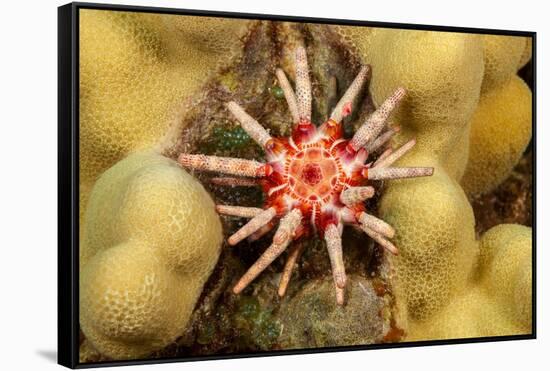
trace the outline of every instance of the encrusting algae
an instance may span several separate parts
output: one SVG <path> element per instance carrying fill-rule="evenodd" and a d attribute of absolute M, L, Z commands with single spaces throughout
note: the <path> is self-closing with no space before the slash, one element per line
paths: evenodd
<path fill-rule="evenodd" d="M 94 350 L 105 359 L 134 359 L 160 354 L 174 344 L 198 344 L 193 347 L 182 345 L 176 356 L 242 350 L 229 347 L 237 323 L 251 335 L 269 327 L 269 340 L 243 342 L 252 349 L 358 344 L 367 342 L 402 341 L 522 334 L 531 333 L 531 228 L 512 224 L 498 225 L 476 239 L 474 215 L 468 197 L 489 192 L 507 178 L 531 139 L 531 91 L 515 73 L 530 59 L 531 44 L 529 38 L 304 24 L 86 10 L 81 10 L 81 91 L 80 99 L 81 237 L 80 258 L 81 328 L 85 338 L 81 360 L 92 360 Z M 235 99 L 274 136 L 289 136 L 292 121 L 275 74 L 279 67 L 294 81 L 293 53 L 300 44 L 305 45 L 311 71 L 313 103 L 311 121 L 324 122 L 363 64 L 371 66 L 370 86 L 358 97 L 357 110 L 343 121 L 345 137 L 350 138 L 362 122 L 400 86 L 408 92 L 389 120 L 391 128 L 400 127 L 390 143 L 396 149 L 415 137 L 417 145 L 392 166 L 434 167 L 432 177 L 386 182 L 366 205 L 396 230 L 392 241 L 400 251 L 396 258 L 383 253 L 352 230 L 343 233 L 344 266 L 351 280 L 349 317 L 341 317 L 325 300 L 330 291 L 331 264 L 324 245 L 315 234 L 298 262 L 286 299 L 277 299 L 277 288 L 284 261 L 276 262 L 245 290 L 244 297 L 257 297 L 268 316 L 244 316 L 231 289 L 248 266 L 268 247 L 261 240 L 220 255 L 224 239 L 244 225 L 238 219 L 219 220 L 214 203 L 257 205 L 263 201 L 261 193 L 236 188 L 226 192 L 203 174 L 189 174 L 175 161 L 180 153 L 203 153 L 265 161 L 261 149 L 240 130 L 224 104 Z M 303 322 L 303 328 L 292 328 L 285 313 L 296 317 L 299 305 L 314 299 L 317 312 L 345 325 L 331 333 L 326 321 Z M 371 308 L 382 308 L 377 318 L 364 319 L 365 334 L 355 335 L 353 303 L 365 300 Z M 203 320 L 218 321 L 222 313 L 228 325 L 204 326 Z M 384 296 L 370 295 L 379 287 L 387 287 Z M 223 305 L 224 311 L 213 310 L 211 300 Z M 317 334 L 313 343 L 299 331 Z M 393 274 L 381 273 L 388 264 Z M 260 321 L 247 327 L 242 321 Z M 363 297 L 360 282 L 369 294 Z M 372 271 L 381 283 L 375 285 Z"/>

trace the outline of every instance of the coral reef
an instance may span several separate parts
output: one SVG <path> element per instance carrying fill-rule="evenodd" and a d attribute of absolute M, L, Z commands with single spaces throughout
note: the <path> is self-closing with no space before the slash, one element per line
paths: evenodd
<path fill-rule="evenodd" d="M 524 334 L 531 333 L 531 229 L 510 224 L 478 229 L 470 201 L 492 196 L 497 186 L 507 178 L 531 139 L 530 89 L 515 74 L 531 57 L 530 38 L 322 25 L 202 18 L 199 22 L 174 16 L 85 10 L 81 15 L 81 213 L 81 288 L 81 326 L 86 338 L 82 346 L 82 357 L 124 358 L 192 355 L 353 343 Z M 173 161 L 183 152 L 265 161 L 261 148 L 231 120 L 224 103 L 235 99 L 274 136 L 289 136 L 293 121 L 285 105 L 284 90 L 273 77 L 278 66 L 294 76 L 293 51 L 301 44 L 306 45 L 312 80 L 312 122 L 326 122 L 339 98 L 365 63 L 372 66 L 369 94 L 360 95 L 354 111 L 343 120 L 344 138 L 350 138 L 361 123 L 401 85 L 408 93 L 389 121 L 402 129 L 391 140 L 396 148 L 415 136 L 417 145 L 395 165 L 434 167 L 433 177 L 389 182 L 366 203 L 397 230 L 393 239 L 401 254 L 392 258 L 399 282 L 379 272 L 386 255 L 352 230 L 343 234 L 344 264 L 351 283 L 349 301 L 343 308 L 335 306 L 330 278 L 331 263 L 322 240 L 311 240 L 297 264 L 287 298 L 278 299 L 276 293 L 283 264 L 276 261 L 239 296 L 231 295 L 231 287 L 267 247 L 261 240 L 246 242 L 224 254 L 207 283 L 220 251 L 222 232 L 212 201 L 200 184 Z M 264 201 L 261 191 L 236 185 L 225 191 L 204 174 L 196 175 L 218 203 L 255 206 Z M 371 290 L 380 276 L 393 301 L 380 303 L 384 312 L 390 317 L 357 318 L 352 308 L 363 301 L 356 282 Z M 315 308 L 318 320 L 305 320 L 294 329 L 288 321 L 301 315 L 296 305 L 317 295 L 322 299 Z M 223 228 L 226 238 L 243 226 L 242 219 L 223 218 Z M 350 320 L 374 331 L 357 338 Z M 322 315 L 342 324 L 341 332 L 327 331 L 331 324 Z M 506 217 L 506 223 L 524 222 L 524 215 Z M 163 156 L 150 152 L 132 153 L 146 148 L 158 150 Z M 319 335 L 314 338 L 304 337 L 305 331 Z"/>
<path fill-rule="evenodd" d="M 530 91 L 515 74 L 526 58 L 527 39 L 436 32 L 382 29 L 349 32 L 341 28 L 349 43 L 356 44 L 365 62 L 370 63 L 374 72 L 371 87 L 374 101 L 380 103 L 388 92 L 398 86 L 403 86 L 410 92 L 394 118 L 405 135 L 416 134 L 418 144 L 409 156 L 400 160 L 399 165 L 416 164 L 432 166 L 436 169 L 433 177 L 405 185 L 396 182 L 388 187 L 381 201 L 380 215 L 396 228 L 395 242 L 401 247 L 397 267 L 406 291 L 410 322 L 409 339 L 433 339 L 531 333 L 530 311 L 512 312 L 500 302 L 488 299 L 475 270 L 489 270 L 488 261 L 479 258 L 482 247 L 475 239 L 475 221 L 467 195 L 490 191 L 508 175 L 519 159 L 530 139 L 531 131 Z M 496 278 L 488 274 L 486 279 L 496 288 L 514 287 L 530 296 L 529 281 L 510 276 Z M 513 243 L 503 237 L 499 242 L 502 249 L 514 248 L 530 252 L 531 238 L 523 238 Z M 531 268 L 529 254 L 517 253 L 524 275 L 530 277 Z M 512 290 L 503 290 L 510 306 L 525 307 L 512 297 Z M 492 317 L 475 318 L 481 305 Z M 510 317 L 515 326 L 510 326 L 507 321 L 495 319 Z M 531 233 L 529 228 L 521 227 L 525 236 Z M 508 237 L 503 228 L 494 231 Z"/>
<path fill-rule="evenodd" d="M 221 225 L 210 197 L 199 183 L 171 160 L 152 152 L 132 154 L 105 172 L 96 183 L 86 211 L 86 221 L 80 252 L 80 323 L 89 345 L 105 356 L 116 359 L 130 359 L 142 357 L 173 342 L 183 331 L 205 283 L 218 259 L 222 238 Z"/>

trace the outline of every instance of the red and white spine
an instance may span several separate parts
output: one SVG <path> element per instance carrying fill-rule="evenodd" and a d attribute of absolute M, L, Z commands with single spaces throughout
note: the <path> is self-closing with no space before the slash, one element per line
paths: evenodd
<path fill-rule="evenodd" d="M 251 160 L 240 159 L 225 157 L 213 156 L 209 156 L 198 154 L 189 154 L 181 153 L 177 161 L 184 167 L 199 170 L 211 171 L 240 176 L 255 177 L 263 177 L 269 175 L 272 170 L 270 165 Z"/>
<path fill-rule="evenodd" d="M 244 109 L 234 101 L 230 101 L 226 106 L 239 122 L 241 126 L 250 137 L 263 148 L 272 140 L 272 138 L 264 127 L 257 122 L 256 120 L 246 113 Z"/>
<path fill-rule="evenodd" d="M 296 51 L 295 61 L 296 69 L 296 90 L 298 109 L 299 121 L 311 122 L 311 107 L 312 103 L 311 88 L 311 84 L 309 76 L 309 71 L 307 57 L 305 48 L 300 46 Z"/>
<path fill-rule="evenodd" d="M 386 121 L 392 112 L 403 98 L 405 95 L 405 88 L 399 88 L 373 113 L 357 131 L 349 143 L 352 148 L 357 151 L 379 135 L 382 130 L 385 126 Z"/>
<path fill-rule="evenodd" d="M 271 245 L 249 269 L 241 278 L 233 288 L 233 292 L 237 294 L 239 293 L 262 272 L 287 248 L 300 224 L 303 215 L 299 209 L 294 209 L 282 218 Z"/>
<path fill-rule="evenodd" d="M 264 210 L 260 213 L 255 216 L 246 224 L 231 236 L 228 239 L 228 243 L 231 245 L 235 245 L 258 230 L 263 226 L 267 224 L 276 216 L 276 212 L 275 208 L 271 207 Z"/>
<path fill-rule="evenodd" d="M 348 88 L 345 93 L 335 107 L 331 114 L 330 119 L 337 123 L 340 123 L 342 119 L 350 114 L 352 110 L 352 105 L 357 96 L 361 90 L 367 78 L 369 70 L 369 66 L 363 66 L 358 74 L 352 83 Z"/>

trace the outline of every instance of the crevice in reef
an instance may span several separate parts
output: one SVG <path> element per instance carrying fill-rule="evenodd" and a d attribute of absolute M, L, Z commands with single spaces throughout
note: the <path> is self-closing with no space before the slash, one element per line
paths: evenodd
<path fill-rule="evenodd" d="M 496 225 L 506 223 L 515 223 L 531 227 L 533 223 L 532 204 L 533 206 L 533 153 L 532 146 L 529 145 L 520 161 L 515 167 L 509 177 L 494 190 L 486 194 L 469 198 L 473 208 L 476 222 L 476 234 L 478 238 L 485 232 Z"/>

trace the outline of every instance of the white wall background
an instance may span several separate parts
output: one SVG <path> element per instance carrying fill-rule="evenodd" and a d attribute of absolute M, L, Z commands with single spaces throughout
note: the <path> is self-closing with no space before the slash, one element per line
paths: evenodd
<path fill-rule="evenodd" d="M 56 0 L 24 1 L 11 0 L 2 3 L 0 27 L 0 167 L 0 370 L 43 370 L 59 368 L 55 363 L 56 341 L 56 246 L 57 129 L 56 103 L 57 97 L 57 51 L 56 47 L 57 7 L 64 2 Z M 454 370 L 483 369 L 514 370 L 539 369 L 550 357 L 549 323 L 545 312 L 548 308 L 548 275 L 543 272 L 549 262 L 542 241 L 549 241 L 550 201 L 545 192 L 550 185 L 548 167 L 545 161 L 550 161 L 550 152 L 544 143 L 550 143 L 550 130 L 545 126 L 548 110 L 544 103 L 549 82 L 547 70 L 550 51 L 548 11 L 544 1 L 422 1 L 418 0 L 368 1 L 347 0 L 306 2 L 297 0 L 253 1 L 192 0 L 184 1 L 152 0 L 130 1 L 119 0 L 128 4 L 274 14 L 474 27 L 530 30 L 538 32 L 538 195 L 538 340 L 337 353 L 145 366 L 138 369 L 153 368 L 160 370 L 206 370 L 214 367 L 219 370 L 335 369 L 390 369 Z"/>

